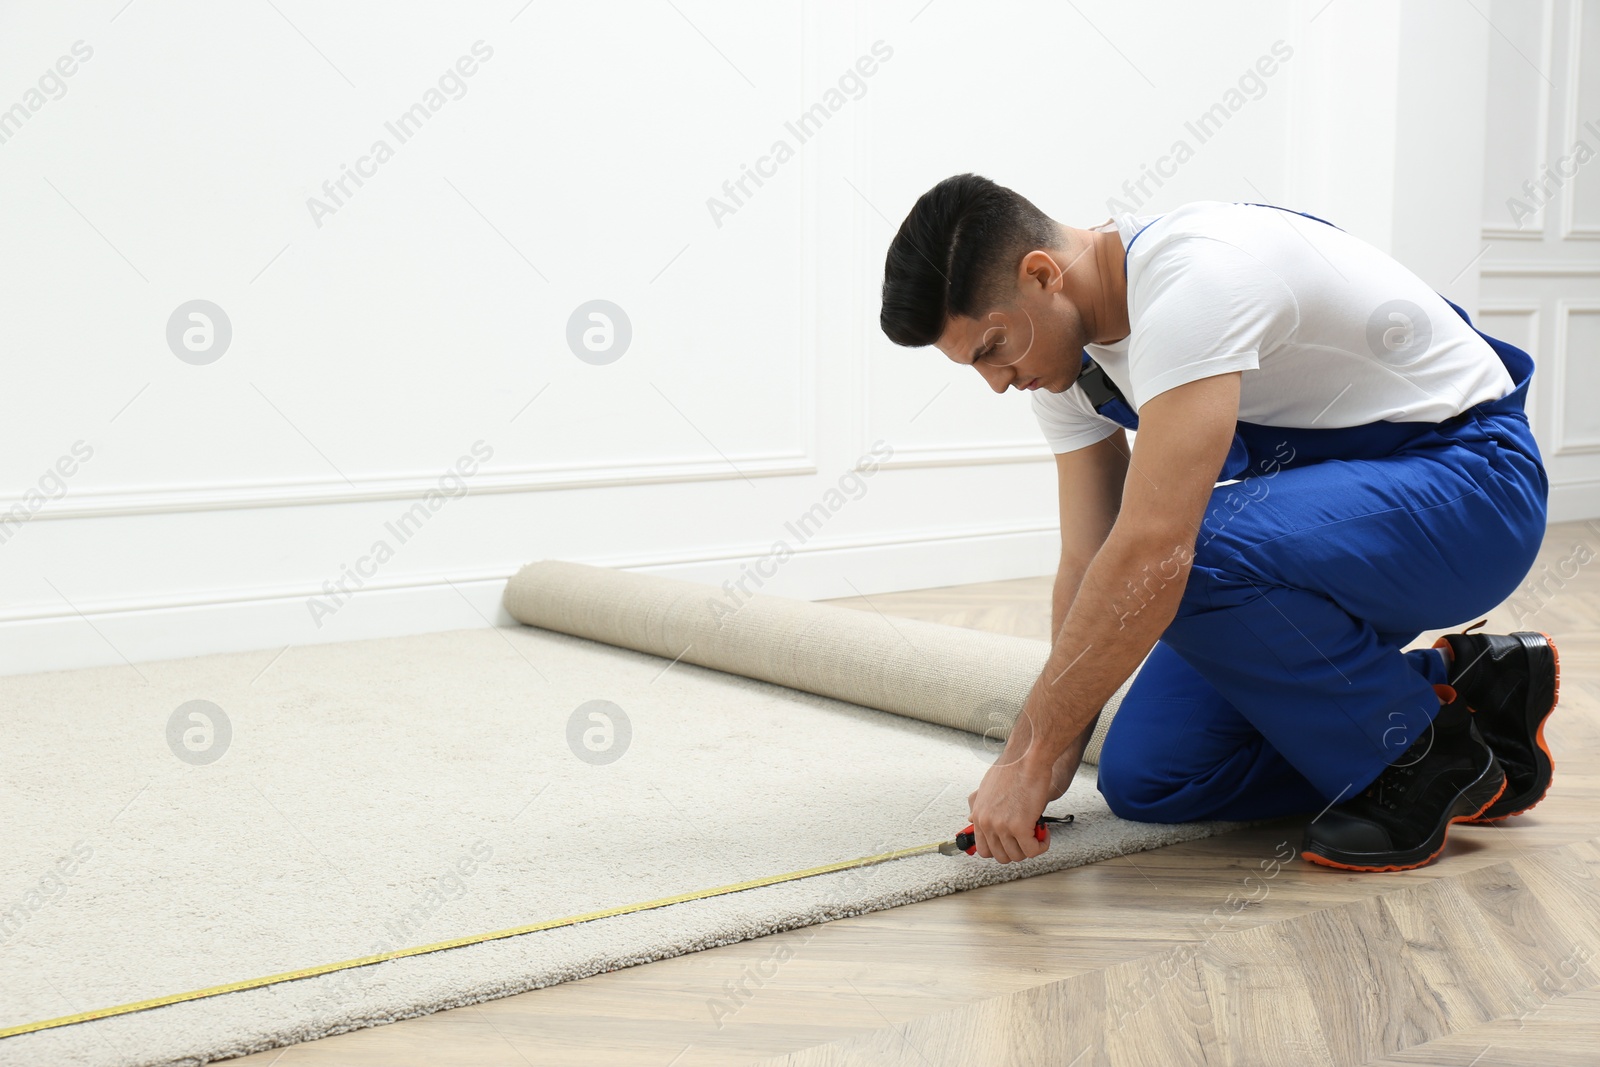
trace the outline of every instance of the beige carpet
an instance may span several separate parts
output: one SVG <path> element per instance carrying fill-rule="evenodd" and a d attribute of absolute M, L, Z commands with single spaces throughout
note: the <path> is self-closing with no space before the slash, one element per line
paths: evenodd
<path fill-rule="evenodd" d="M 772 875 L 948 838 L 966 823 L 966 800 L 992 756 L 971 732 L 546 629 L 522 626 L 223 655 L 0 679 L 7 771 L 0 785 L 0 1027 Z M 1045 855 L 1019 865 L 934 854 L 2 1040 L 0 1064 L 197 1063 L 447 1008 L 772 932 L 1211 834 L 1239 823 L 1135 824 L 1109 815 L 1087 770 L 1049 813 L 1078 815 Z M 991 663 L 990 634 L 877 619 L 906 634 L 932 634 Z M 799 661 L 828 642 L 815 637 L 794 649 Z"/>

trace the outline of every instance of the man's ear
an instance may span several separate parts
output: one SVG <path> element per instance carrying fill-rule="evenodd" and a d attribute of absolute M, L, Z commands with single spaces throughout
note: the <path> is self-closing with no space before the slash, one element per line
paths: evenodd
<path fill-rule="evenodd" d="M 1064 261 L 1059 253 L 1054 253 L 1049 250 L 1035 249 L 1026 254 L 1020 262 L 1018 275 L 1019 287 L 1025 291 L 1030 286 L 1036 287 L 1045 292 L 1059 291 L 1064 286 Z"/>

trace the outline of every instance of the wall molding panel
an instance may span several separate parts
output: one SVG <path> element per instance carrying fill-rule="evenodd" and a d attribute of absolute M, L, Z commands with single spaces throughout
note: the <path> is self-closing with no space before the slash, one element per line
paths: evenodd
<path fill-rule="evenodd" d="M 179 514 L 218 510 L 348 504 L 392 500 L 419 500 L 438 487 L 438 478 L 450 468 L 442 466 L 437 474 L 423 475 L 411 472 L 359 477 L 348 484 L 335 479 L 267 484 L 221 484 L 183 487 L 73 490 L 42 508 L 28 521 L 42 521 L 138 515 Z M 473 495 L 724 481 L 730 479 L 815 475 L 818 469 L 814 459 L 799 451 L 732 457 L 728 460 L 665 461 L 618 465 L 528 467 L 493 473 L 484 466 L 468 480 Z M 0 499 L 0 513 L 24 503 L 21 495 Z"/>
<path fill-rule="evenodd" d="M 1600 455 L 1600 434 L 1590 438 L 1575 440 L 1568 435 L 1566 400 L 1572 392 L 1569 385 L 1569 370 L 1574 354 L 1571 338 L 1571 320 L 1574 315 L 1600 317 L 1600 299 L 1584 300 L 1563 300 L 1556 301 L 1554 357 L 1553 361 L 1553 389 L 1557 401 L 1553 409 L 1552 438 L 1555 444 L 1554 457 Z"/>
<path fill-rule="evenodd" d="M 1540 0 L 1539 50 L 1537 59 L 1538 83 L 1536 88 L 1538 105 L 1534 126 L 1535 134 L 1532 157 L 1525 161 L 1527 177 L 1536 182 L 1549 156 L 1550 119 L 1553 105 L 1552 94 L 1554 90 L 1543 74 L 1550 71 L 1556 45 L 1555 0 Z M 1547 213 L 1544 205 L 1536 205 L 1534 215 L 1527 225 L 1520 227 L 1507 225 L 1497 216 L 1492 220 L 1484 219 L 1480 231 L 1485 240 L 1544 241 L 1547 231 Z M 1573 26 L 1577 0 L 1561 0 L 1568 14 L 1568 25 Z M 1496 27 L 1497 38 L 1492 47 L 1507 45 L 1514 53 L 1519 51 Z M 1505 127 L 1496 125 L 1495 119 L 1500 118 L 1491 111 L 1487 116 L 1490 136 Z M 1526 71 L 1519 66 L 1511 76 L 1526 76 Z M 1486 153 L 1486 160 L 1497 158 L 1491 153 Z M 1499 76 L 1503 79 L 1509 75 L 1502 69 Z M 1522 57 L 1533 63 L 1532 57 Z"/>

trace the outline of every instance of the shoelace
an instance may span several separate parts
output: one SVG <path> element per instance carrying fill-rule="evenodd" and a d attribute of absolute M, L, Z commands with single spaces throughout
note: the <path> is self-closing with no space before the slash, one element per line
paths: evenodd
<path fill-rule="evenodd" d="M 1382 807 L 1391 811 L 1399 811 L 1401 803 L 1416 774 L 1417 762 L 1401 766 L 1389 766 L 1362 794 L 1374 800 Z"/>

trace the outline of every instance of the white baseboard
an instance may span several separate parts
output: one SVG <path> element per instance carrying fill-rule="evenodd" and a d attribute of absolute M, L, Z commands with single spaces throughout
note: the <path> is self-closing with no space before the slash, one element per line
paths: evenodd
<path fill-rule="evenodd" d="M 305 601 L 314 589 L 206 598 L 205 602 L 155 602 L 136 605 L 77 605 L 82 612 L 0 621 L 0 675 L 126 664 L 130 680 L 139 685 L 138 663 L 218 653 L 263 649 L 262 667 L 286 647 L 512 623 L 498 606 L 506 576 L 460 576 L 381 588 L 370 586 L 359 591 L 318 629 L 311 620 Z"/>
<path fill-rule="evenodd" d="M 1548 502 L 1548 521 L 1552 523 L 1589 519 L 1600 516 L 1600 481 L 1590 480 L 1551 484 Z"/>
<path fill-rule="evenodd" d="M 502 571 L 418 576 L 365 585 L 316 627 L 306 604 L 316 588 L 247 591 L 113 603 L 77 603 L 76 610 L 15 614 L 0 621 L 0 675 L 124 664 L 131 682 L 138 685 L 140 663 L 222 652 L 262 650 L 262 670 L 286 647 L 517 623 L 500 606 L 505 583 L 517 566 Z M 1059 535 L 1054 527 L 1027 528 L 808 544 L 780 562 L 765 555 L 765 546 L 734 555 L 613 560 L 571 558 L 575 561 L 714 584 L 744 579 L 747 592 L 815 600 L 1053 574 L 1059 553 Z M 754 573 L 758 562 L 769 576 Z"/>

